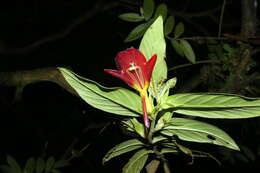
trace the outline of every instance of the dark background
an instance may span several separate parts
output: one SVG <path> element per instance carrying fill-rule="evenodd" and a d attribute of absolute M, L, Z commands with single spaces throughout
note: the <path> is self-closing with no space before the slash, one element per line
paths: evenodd
<path fill-rule="evenodd" d="M 136 24 L 122 21 L 116 16 L 125 12 L 138 12 L 141 1 L 129 0 L 116 1 L 111 0 L 105 1 L 77 0 L 73 1 L 63 0 L 10 0 L 0 3 L 0 53 L 1 59 L 0 68 L 2 72 L 9 72 L 39 68 L 60 66 L 70 68 L 78 74 L 98 82 L 106 86 L 119 86 L 128 87 L 120 81 L 102 72 L 104 68 L 115 68 L 114 57 L 118 52 L 132 46 L 138 48 L 140 40 L 129 43 L 122 42 Z M 79 150 L 88 145 L 81 157 L 73 159 L 70 166 L 63 168 L 64 172 L 119 172 L 131 154 L 127 154 L 102 165 L 102 157 L 112 147 L 127 138 L 118 125 L 118 119 L 107 113 L 94 109 L 56 84 L 49 82 L 41 82 L 28 85 L 24 88 L 21 99 L 15 99 L 15 87 L 1 85 L 0 90 L 0 158 L 1 164 L 5 163 L 6 154 L 13 156 L 22 166 L 29 157 L 52 156 L 58 159 L 65 154 L 70 154 L 69 146 L 75 141 L 73 148 Z M 171 166 L 175 172 L 192 171 L 198 170 L 203 172 L 214 171 L 252 171 L 255 167 L 259 171 L 259 120 L 256 118 L 248 120 L 210 120 L 209 122 L 215 124 L 230 133 L 233 138 L 240 144 L 247 146 L 254 158 L 250 160 L 250 153 L 244 154 L 245 160 L 237 158 L 237 154 L 233 154 L 230 158 L 224 158 L 222 148 L 202 144 L 201 149 L 211 152 L 224 164 L 220 166 L 213 160 L 208 158 L 195 158 L 194 164 L 190 165 L 191 157 L 182 155 L 178 156 L 169 156 Z M 185 36 L 216 36 L 218 31 L 218 23 L 212 19 L 214 17 L 218 19 L 220 14 L 220 9 L 213 12 L 211 17 L 204 15 L 197 17 L 185 17 L 185 14 L 195 14 L 221 7 L 222 1 L 216 0 L 208 1 L 200 0 L 192 1 L 186 0 L 182 1 L 158 0 L 156 4 L 163 2 L 167 4 L 169 9 L 176 13 L 176 20 L 185 23 Z M 237 0 L 227 0 L 226 8 L 223 23 L 223 33 L 239 34 L 241 29 L 241 3 Z M 197 66 L 170 73 L 169 75 L 178 77 L 178 88 L 199 71 L 201 66 Z M 167 51 L 167 61 L 169 67 L 180 64 L 187 63 L 186 59 L 179 57 L 169 45 Z M 203 45 L 192 43 L 198 59 L 204 60 L 208 50 Z M 208 89 L 205 85 L 193 88 L 192 91 L 202 92 Z M 207 31 L 207 35 L 200 29 L 196 26 L 202 27 Z M 253 59 L 258 62 L 257 56 Z"/>

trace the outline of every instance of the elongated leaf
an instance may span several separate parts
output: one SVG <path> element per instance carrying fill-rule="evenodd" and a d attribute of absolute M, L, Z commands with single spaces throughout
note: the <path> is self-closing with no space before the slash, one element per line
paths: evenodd
<path fill-rule="evenodd" d="M 188 141 L 195 142 L 208 143 L 227 147 L 235 150 L 239 150 L 239 148 L 231 137 L 226 133 L 222 130 L 215 126 L 202 122 L 195 120 L 188 119 L 182 118 L 173 118 L 165 127 L 161 132 L 162 133 L 166 135 L 177 135 L 180 139 Z M 166 131 L 166 133 L 163 132 Z"/>
<path fill-rule="evenodd" d="M 11 167 L 7 165 L 0 165 L 0 170 L 4 173 L 13 173 Z"/>
<path fill-rule="evenodd" d="M 36 173 L 40 173 L 44 171 L 43 170 L 45 169 L 45 160 L 44 162 L 43 158 L 38 158 L 36 162 Z"/>
<path fill-rule="evenodd" d="M 213 94 L 188 93 L 187 93 L 185 94 L 176 94 L 168 97 L 167 101 L 165 103 L 162 107 L 167 108 L 174 108 L 174 112 L 182 114 L 201 117 L 208 118 L 222 118 L 226 119 L 243 118 L 249 118 L 256 117 L 260 116 L 260 100 L 256 99 L 248 98 L 235 95 Z"/>
<path fill-rule="evenodd" d="M 223 108 L 225 109 L 220 108 L 220 109 L 218 108 L 214 110 L 208 109 L 209 108 L 199 109 L 183 109 L 175 110 L 174 112 L 186 115 L 195 116 L 197 117 L 210 118 L 232 119 L 251 118 L 260 116 L 260 107 L 252 107 L 254 108 L 248 107 L 250 108 Z"/>
<path fill-rule="evenodd" d="M 165 20 L 167 16 L 167 5 L 163 3 L 161 3 L 157 8 L 155 14 L 156 19 L 157 17 L 162 16 L 163 20 Z"/>
<path fill-rule="evenodd" d="M 195 54 L 190 44 L 185 40 L 180 40 L 180 44 L 182 47 L 182 49 L 186 58 L 192 63 L 194 64 L 196 60 L 195 61 L 196 57 L 195 59 Z"/>
<path fill-rule="evenodd" d="M 177 24 L 175 28 L 174 33 L 175 38 L 177 38 L 181 36 L 184 32 L 184 27 L 183 22 L 182 24 L 181 22 Z"/>
<path fill-rule="evenodd" d="M 125 13 L 118 16 L 118 17 L 123 20 L 125 21 L 132 22 L 139 22 L 144 20 L 144 16 L 139 15 L 141 14 L 135 13 Z"/>
<path fill-rule="evenodd" d="M 132 30 L 124 41 L 124 42 L 128 42 L 136 40 L 142 37 L 147 29 L 148 29 L 151 24 L 150 20 L 149 22 L 143 23 L 137 26 Z"/>
<path fill-rule="evenodd" d="M 164 34 L 167 35 L 171 33 L 174 27 L 174 21 L 175 23 L 174 16 L 169 16 L 166 21 L 165 23 L 164 30 Z"/>
<path fill-rule="evenodd" d="M 32 157 L 30 158 L 26 161 L 26 163 L 24 169 L 24 173 L 26 170 L 26 173 L 33 173 L 35 169 L 36 165 L 35 159 Z"/>
<path fill-rule="evenodd" d="M 49 157 L 46 162 L 46 168 L 45 168 L 47 172 L 51 171 L 53 169 L 55 162 L 55 161 L 54 157 Z"/>
<path fill-rule="evenodd" d="M 151 59 L 152 55 L 157 54 L 157 61 L 153 71 L 152 78 L 150 86 L 150 89 L 155 91 L 159 88 L 159 84 L 167 78 L 167 68 L 165 60 L 166 42 L 165 44 L 163 29 L 163 20 L 161 16 L 159 16 L 155 21 L 149 28 L 144 35 L 139 47 L 140 51 L 144 54 L 147 59 Z"/>
<path fill-rule="evenodd" d="M 55 163 L 53 168 L 62 168 L 68 166 L 70 164 L 68 160 L 59 160 L 56 162 Z M 53 170 L 52 169 L 52 171 L 53 171 Z"/>
<path fill-rule="evenodd" d="M 22 173 L 22 172 L 21 168 L 15 159 L 9 155 L 7 155 L 7 163 L 9 164 L 10 168 L 12 171 L 10 172 L 18 173 Z"/>
<path fill-rule="evenodd" d="M 167 102 L 166 104 L 170 105 L 173 107 L 178 107 L 199 108 L 234 108 L 251 107 L 260 106 L 260 99 L 249 98 L 240 96 L 239 95 L 223 94 L 217 94 L 203 93 L 205 94 L 199 93 L 184 93 L 182 94 L 176 94 L 168 97 Z"/>
<path fill-rule="evenodd" d="M 143 149 L 137 152 L 131 157 L 129 161 L 124 167 L 122 173 L 140 173 L 144 166 L 148 158 L 148 154 L 153 152 L 150 150 Z"/>
<path fill-rule="evenodd" d="M 71 71 L 67 69 L 63 68 L 58 68 L 65 79 L 68 83 L 78 94 L 82 99 L 92 106 L 101 110 L 112 113 L 120 115 L 135 116 L 139 116 L 139 113 L 142 114 L 141 104 L 140 97 L 136 94 L 126 89 L 122 88 L 107 88 L 102 86 L 95 82 L 77 75 Z"/>
<path fill-rule="evenodd" d="M 182 46 L 181 46 L 179 41 L 175 39 L 171 39 L 171 43 L 177 54 L 178 54 L 183 57 L 184 56 L 184 52 L 182 48 Z"/>
<path fill-rule="evenodd" d="M 143 5 L 143 11 L 145 19 L 148 20 L 150 18 L 151 18 L 152 15 L 154 11 L 155 3 L 154 5 L 154 0 L 144 0 Z"/>
<path fill-rule="evenodd" d="M 178 150 L 177 149 L 169 148 L 162 148 L 160 152 L 161 154 L 172 153 L 178 153 Z"/>
<path fill-rule="evenodd" d="M 54 171 L 53 169 L 51 173 L 62 173 L 62 172 L 56 169 L 54 169 Z"/>
<path fill-rule="evenodd" d="M 140 141 L 136 139 L 133 139 L 126 141 L 117 145 L 114 147 L 109 151 L 108 152 L 104 157 L 103 160 L 103 164 L 113 158 L 120 155 L 137 149 L 143 147 L 144 144 Z"/>
<path fill-rule="evenodd" d="M 168 138 L 164 136 L 157 136 L 153 138 L 152 142 L 153 144 L 164 140 L 167 140 Z"/>

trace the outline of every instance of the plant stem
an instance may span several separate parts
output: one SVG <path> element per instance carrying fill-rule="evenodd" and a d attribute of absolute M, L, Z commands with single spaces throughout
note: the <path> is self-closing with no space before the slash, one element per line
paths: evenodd
<path fill-rule="evenodd" d="M 203 61 L 198 61 L 195 63 L 194 64 L 190 63 L 180 65 L 176 66 L 173 67 L 168 69 L 168 71 L 170 71 L 177 70 L 177 69 L 186 67 L 199 64 L 218 64 L 221 62 L 217 60 L 201 60 Z"/>
<path fill-rule="evenodd" d="M 226 0 L 223 0 L 223 4 L 222 5 L 220 18 L 219 23 L 218 33 L 218 37 L 222 36 L 221 35 L 222 27 L 224 12 L 225 10 Z"/>

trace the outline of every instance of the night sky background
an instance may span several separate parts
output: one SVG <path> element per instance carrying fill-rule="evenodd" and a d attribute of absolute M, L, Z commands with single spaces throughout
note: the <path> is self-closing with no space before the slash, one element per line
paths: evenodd
<path fill-rule="evenodd" d="M 106 0 L 101 1 L 87 0 L 9 0 L 0 3 L 0 54 L 1 58 L 0 71 L 5 72 L 10 72 L 22 70 L 32 70 L 38 68 L 63 66 L 69 68 L 82 76 L 96 81 L 105 86 L 116 86 L 129 87 L 120 81 L 104 73 L 103 68 L 115 68 L 114 58 L 117 52 L 133 46 L 138 49 L 140 40 L 124 44 L 124 39 L 136 24 L 122 21 L 116 16 L 125 12 L 137 12 L 143 1 L 135 0 Z M 57 160 L 64 155 L 71 144 L 75 142 L 74 149 L 79 150 L 85 146 L 89 146 L 81 156 L 72 160 L 70 166 L 63 168 L 63 172 L 85 173 L 90 172 L 119 172 L 131 154 L 125 154 L 102 165 L 102 158 L 110 148 L 128 138 L 118 125 L 118 117 L 95 109 L 54 83 L 48 82 L 41 82 L 25 86 L 21 99 L 15 100 L 15 87 L 0 86 L 0 164 L 4 164 L 6 159 L 6 153 L 12 156 L 23 166 L 29 157 L 54 156 Z M 219 147 L 208 145 L 199 146 L 199 148 L 209 152 L 220 160 L 223 165 L 219 166 L 214 160 L 207 158 L 195 158 L 194 163 L 190 165 L 191 157 L 182 155 L 169 157 L 171 166 L 174 172 L 193 171 L 197 170 L 201 172 L 234 170 L 238 172 L 255 168 L 259 170 L 260 138 L 259 120 L 257 118 L 248 120 L 210 120 L 209 122 L 214 124 L 228 132 L 235 140 L 248 147 L 253 154 L 251 158 L 246 154 L 247 161 L 235 157 L 225 159 L 222 153 L 224 149 Z M 217 8 L 222 5 L 222 1 L 216 0 L 209 1 L 201 0 L 192 1 L 186 0 L 156 0 L 156 5 L 164 1 L 171 10 L 181 12 L 185 6 L 187 13 L 197 13 Z M 240 30 L 241 16 L 240 1 L 228 0 L 223 22 L 223 33 L 238 34 Z M 218 25 L 208 16 L 189 18 L 192 22 L 202 26 L 207 29 L 209 36 L 216 36 L 218 31 Z M 193 74 L 199 72 L 200 65 L 175 72 L 170 72 L 169 76 L 178 76 L 177 90 Z M 199 29 L 176 14 L 176 20 L 185 23 L 185 37 L 194 36 L 206 36 Z M 187 63 L 186 59 L 179 57 L 169 45 L 167 51 L 167 62 L 169 67 L 176 65 Z M 191 42 L 198 59 L 203 60 L 207 54 L 205 45 Z M 196 87 L 193 91 L 200 92 L 205 91 L 205 87 Z M 217 19 L 221 12 L 217 10 L 213 13 Z M 242 122 L 248 123 L 247 127 L 241 126 Z"/>

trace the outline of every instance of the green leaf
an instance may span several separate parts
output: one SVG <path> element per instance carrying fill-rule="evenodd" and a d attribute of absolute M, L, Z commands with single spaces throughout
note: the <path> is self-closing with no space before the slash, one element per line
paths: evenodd
<path fill-rule="evenodd" d="M 181 22 L 177 24 L 175 28 L 174 33 L 175 38 L 179 38 L 184 32 L 184 27 L 183 22 L 182 24 Z"/>
<path fill-rule="evenodd" d="M 9 155 L 7 155 L 7 163 L 9 164 L 10 168 L 12 171 L 10 172 L 17 173 L 22 173 L 22 172 L 21 168 L 14 158 Z"/>
<path fill-rule="evenodd" d="M 55 163 L 53 168 L 61 168 L 65 167 L 69 165 L 69 161 L 67 160 L 59 160 L 56 162 Z M 54 171 L 53 169 L 52 172 Z"/>
<path fill-rule="evenodd" d="M 33 173 L 35 169 L 36 165 L 35 159 L 32 157 L 30 158 L 26 161 L 26 163 L 24 169 L 24 173 L 26 170 L 26 173 Z"/>
<path fill-rule="evenodd" d="M 195 116 L 207 118 L 222 118 L 226 119 L 243 118 L 247 118 L 258 117 L 260 114 L 260 99 L 255 99 L 249 98 L 236 95 L 220 94 L 213 94 L 187 93 L 185 94 L 176 94 L 168 97 L 167 101 L 161 106 L 166 109 L 173 108 L 174 112 L 187 115 Z"/>
<path fill-rule="evenodd" d="M 165 18 L 166 20 L 167 14 L 167 5 L 163 3 L 161 3 L 157 8 L 155 14 L 155 18 L 160 17 L 158 16 L 162 16 L 164 22 Z"/>
<path fill-rule="evenodd" d="M 156 125 L 155 129 L 158 130 L 162 129 L 166 123 L 170 120 L 171 120 L 172 116 L 172 112 L 163 112 L 163 114 L 159 119 L 156 124 Z"/>
<path fill-rule="evenodd" d="M 45 167 L 46 171 L 47 172 L 48 172 L 52 170 L 55 164 L 55 160 L 54 157 L 49 157 L 46 162 L 46 169 Z"/>
<path fill-rule="evenodd" d="M 143 149 L 137 152 L 132 156 L 128 162 L 124 167 L 122 173 L 140 173 L 144 166 L 148 158 L 148 154 L 153 152 L 154 151 Z"/>
<path fill-rule="evenodd" d="M 71 71 L 67 69 L 63 68 L 58 68 L 61 73 L 70 86 L 73 88 L 82 99 L 92 106 L 96 108 L 107 112 L 116 114 L 120 115 L 135 116 L 140 116 L 142 113 L 141 102 L 141 98 L 135 93 L 123 88 L 110 88 L 104 87 L 95 82 L 77 75 Z"/>
<path fill-rule="evenodd" d="M 170 79 L 161 85 L 161 86 L 158 92 L 158 104 L 163 104 L 168 97 L 170 89 L 174 87 L 176 85 L 177 79 L 178 78 L 172 78 Z"/>
<path fill-rule="evenodd" d="M 40 173 L 44 171 L 43 170 L 45 169 L 45 160 L 44 162 L 43 158 L 38 158 L 36 162 L 36 173 Z"/>
<path fill-rule="evenodd" d="M 154 11 L 155 3 L 154 5 L 154 0 L 144 0 L 143 5 L 143 9 L 144 17 L 147 21 L 150 17 L 151 18 L 152 15 Z"/>
<path fill-rule="evenodd" d="M 0 168 L 1 172 L 6 173 L 13 173 L 11 167 L 7 165 L 0 165 Z"/>
<path fill-rule="evenodd" d="M 52 173 L 62 173 L 62 172 L 56 169 L 55 169 L 50 172 Z"/>
<path fill-rule="evenodd" d="M 139 122 L 138 121 L 136 118 L 134 118 L 130 120 L 133 126 L 133 130 L 137 133 L 142 137 L 145 138 L 145 129 L 143 124 Z"/>
<path fill-rule="evenodd" d="M 135 13 L 125 13 L 118 16 L 118 17 L 123 20 L 125 21 L 132 22 L 139 22 L 144 20 L 144 16 L 139 15 L 141 14 Z"/>
<path fill-rule="evenodd" d="M 163 140 L 167 140 L 168 138 L 164 136 L 157 136 L 152 139 L 152 144 L 163 141 Z"/>
<path fill-rule="evenodd" d="M 222 130 L 215 126 L 202 122 L 195 120 L 188 119 L 182 118 L 172 118 L 172 119 L 164 128 L 161 132 L 163 134 L 167 135 L 171 134 L 171 136 L 176 135 L 182 140 L 194 142 L 207 143 L 223 146 L 231 149 L 238 150 L 239 150 L 239 148 L 231 137 L 226 133 Z M 164 131 L 168 131 L 165 134 Z"/>
<path fill-rule="evenodd" d="M 163 29 L 163 20 L 161 16 L 159 16 L 155 21 L 148 29 L 144 35 L 144 36 L 140 44 L 139 50 L 144 54 L 148 61 L 154 54 L 157 54 L 157 61 L 152 75 L 152 79 L 150 84 L 150 88 L 149 91 L 154 94 L 152 95 L 156 98 L 157 93 L 156 92 L 159 87 L 160 83 L 162 83 L 167 77 L 167 66 L 165 60 L 166 42 L 165 44 Z"/>
<path fill-rule="evenodd" d="M 174 16 L 169 16 L 166 21 L 165 24 L 164 29 L 164 33 L 165 35 L 169 35 L 172 31 L 174 27 L 174 21 L 175 23 Z"/>
<path fill-rule="evenodd" d="M 126 141 L 117 145 L 110 150 L 108 152 L 104 157 L 103 160 L 103 164 L 113 158 L 120 155 L 137 149 L 143 147 L 144 144 L 140 141 L 136 139 L 132 139 L 127 141 Z"/>
<path fill-rule="evenodd" d="M 178 153 L 178 150 L 177 149 L 169 148 L 162 148 L 160 152 L 161 154 L 172 153 Z"/>
<path fill-rule="evenodd" d="M 245 97 L 237 95 L 227 94 L 222 94 L 214 93 L 216 94 L 208 93 L 183 93 L 179 94 L 175 94 L 171 96 L 169 96 L 166 103 L 175 107 L 183 107 L 204 108 L 231 108 L 252 107 L 260 106 L 260 99 Z"/>
<path fill-rule="evenodd" d="M 148 29 L 151 24 L 151 22 L 146 22 L 148 23 L 143 23 L 135 27 L 129 34 L 124 41 L 124 42 L 128 42 L 136 40 L 142 37 L 147 29 Z"/>
<path fill-rule="evenodd" d="M 171 43 L 177 54 L 178 54 L 183 57 L 184 56 L 184 52 L 182 46 L 181 46 L 179 41 L 175 39 L 171 39 Z"/>
<path fill-rule="evenodd" d="M 182 49 L 186 58 L 192 63 L 194 64 L 196 60 L 195 59 L 195 55 L 193 50 L 190 44 L 185 40 L 180 40 L 180 44 L 182 47 Z"/>

